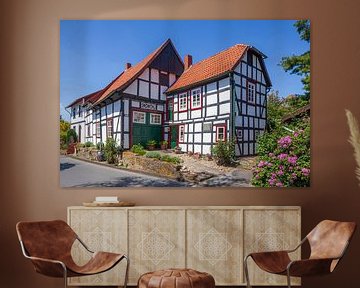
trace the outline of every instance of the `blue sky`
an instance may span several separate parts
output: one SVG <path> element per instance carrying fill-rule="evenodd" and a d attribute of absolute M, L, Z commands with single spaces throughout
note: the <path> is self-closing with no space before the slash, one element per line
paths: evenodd
<path fill-rule="evenodd" d="M 60 112 L 65 119 L 70 118 L 63 108 L 75 99 L 101 89 L 123 71 L 126 61 L 135 64 L 140 61 L 162 44 L 168 37 L 172 40 L 178 52 L 182 58 L 187 54 L 191 54 L 195 63 L 235 44 L 239 43 L 248 44 L 254 46 L 268 56 L 265 62 L 273 85 L 272 89 L 279 91 L 280 96 L 286 96 L 290 94 L 303 94 L 300 77 L 285 72 L 278 64 L 283 56 L 295 55 L 300 54 L 310 49 L 310 44 L 301 40 L 294 26 L 295 20 L 155 20 L 61 20 L 60 25 Z"/>

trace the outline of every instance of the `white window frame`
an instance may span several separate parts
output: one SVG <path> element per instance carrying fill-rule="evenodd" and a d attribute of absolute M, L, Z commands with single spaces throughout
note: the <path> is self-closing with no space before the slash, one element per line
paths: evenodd
<path fill-rule="evenodd" d="M 250 103 L 255 103 L 256 95 L 256 84 L 249 81 L 248 80 L 247 87 L 247 101 Z"/>
<path fill-rule="evenodd" d="M 145 112 L 137 111 L 133 111 L 133 117 L 132 121 L 133 123 L 144 124 L 146 123 L 146 114 Z M 137 121 L 135 116 L 136 114 L 143 115 L 143 121 Z"/>
<path fill-rule="evenodd" d="M 180 125 L 179 128 L 179 135 L 178 139 L 179 143 L 184 143 L 185 141 L 185 125 Z"/>
<path fill-rule="evenodd" d="M 216 126 L 216 142 L 220 141 L 224 141 L 222 142 L 226 141 L 226 126 L 225 124 L 223 125 Z M 219 129 L 222 128 L 224 130 L 223 133 L 223 139 L 219 139 Z"/>
<path fill-rule="evenodd" d="M 111 118 L 112 119 L 107 119 L 106 122 L 106 133 L 107 138 L 112 138 L 113 136 L 113 119 Z M 111 125 L 107 125 L 110 123 L 111 123 Z M 111 131 L 110 129 L 111 127 Z M 109 135 L 110 134 L 112 135 Z"/>
<path fill-rule="evenodd" d="M 179 102 L 178 100 L 179 109 L 180 113 L 182 111 L 186 111 L 187 109 L 187 93 L 182 93 L 180 94 L 179 95 L 179 100 L 178 98 Z M 183 100 L 185 101 L 182 101 Z"/>
<path fill-rule="evenodd" d="M 162 115 L 158 113 L 150 113 L 150 124 L 155 125 L 161 125 L 162 123 Z M 159 116 L 159 122 L 153 122 L 153 116 Z"/>
<path fill-rule="evenodd" d="M 202 104 L 201 93 L 201 89 L 194 89 L 193 91 L 192 89 L 191 96 L 191 109 L 196 109 L 201 108 Z M 198 98 L 198 99 L 195 98 L 199 97 Z M 197 99 L 196 100 L 196 101 L 193 100 Z"/>

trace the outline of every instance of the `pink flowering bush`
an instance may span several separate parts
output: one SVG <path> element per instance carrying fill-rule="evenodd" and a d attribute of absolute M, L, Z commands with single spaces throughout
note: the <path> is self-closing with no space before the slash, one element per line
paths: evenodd
<path fill-rule="evenodd" d="M 299 129 L 289 135 L 289 131 L 285 134 L 286 131 L 279 131 L 275 133 L 266 133 L 259 139 L 258 144 L 259 157 L 256 165 L 253 169 L 252 185 L 260 187 L 306 187 L 310 186 L 310 128 L 306 127 L 305 129 Z"/>

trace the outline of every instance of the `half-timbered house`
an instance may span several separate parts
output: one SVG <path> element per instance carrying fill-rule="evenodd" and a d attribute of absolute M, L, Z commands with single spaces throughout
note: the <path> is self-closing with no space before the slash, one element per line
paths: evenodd
<path fill-rule="evenodd" d="M 271 82 L 264 63 L 265 55 L 252 46 L 237 44 L 193 65 L 191 56 L 185 56 L 185 70 L 176 82 L 166 91 L 167 97 L 167 107 L 166 120 L 164 124 L 165 135 L 173 147 L 178 146 L 185 152 L 191 151 L 195 153 L 210 154 L 214 145 L 219 141 L 232 140 L 236 141 L 236 156 L 256 155 L 256 138 L 265 130 L 267 113 L 266 109 L 267 101 L 267 93 Z"/>
<path fill-rule="evenodd" d="M 91 103 L 87 102 L 86 110 L 81 119 L 84 123 L 85 131 L 85 141 L 90 141 L 94 143 L 105 142 L 107 138 L 112 137 L 125 149 L 129 149 L 134 144 L 142 143 L 144 146 L 148 140 L 162 141 L 164 137 L 163 132 L 164 114 L 166 102 L 166 96 L 164 93 L 176 80 L 183 72 L 184 66 L 182 61 L 170 39 L 140 62 L 133 66 L 129 63 L 126 64 L 124 71 L 103 89 L 95 93 L 92 99 L 96 99 Z M 75 101 L 70 107 L 77 109 L 79 102 Z M 71 121 L 73 124 L 74 117 Z"/>
<path fill-rule="evenodd" d="M 266 128 L 266 96 L 271 83 L 264 61 L 266 56 L 254 47 L 247 45 L 237 44 L 195 64 L 192 63 L 192 58 L 189 54 L 182 61 L 170 39 L 166 42 L 140 62 L 134 66 L 127 63 L 124 71 L 104 88 L 96 92 L 78 99 L 71 103 L 71 124 L 79 134 L 81 142 L 88 141 L 95 143 L 104 142 L 110 137 L 114 138 L 124 149 L 128 149 L 134 144 L 140 143 L 145 145 L 148 140 L 168 140 L 170 149 L 179 146 L 185 152 L 191 151 L 195 153 L 210 154 L 217 141 L 236 140 L 236 156 L 256 155 L 256 139 Z"/>

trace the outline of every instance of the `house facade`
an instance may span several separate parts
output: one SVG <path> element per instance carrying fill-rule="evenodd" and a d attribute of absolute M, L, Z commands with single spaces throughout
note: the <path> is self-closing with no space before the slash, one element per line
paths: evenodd
<path fill-rule="evenodd" d="M 232 140 L 236 141 L 236 156 L 256 155 L 256 139 L 266 128 L 266 98 L 271 82 L 264 63 L 265 55 L 255 48 L 247 45 L 237 44 L 195 64 L 192 63 L 192 56 L 186 55 L 183 62 L 171 41 L 167 41 L 134 67 L 127 63 L 124 71 L 103 89 L 78 99 L 68 106 L 71 108 L 71 127 L 75 127 L 81 142 L 89 141 L 94 143 L 105 142 L 107 138 L 112 137 L 125 149 L 129 149 L 132 145 L 140 143 L 145 145 L 148 140 L 167 140 L 170 148 L 181 147 L 182 151 L 204 154 L 211 154 L 212 148 L 219 141 Z"/>

